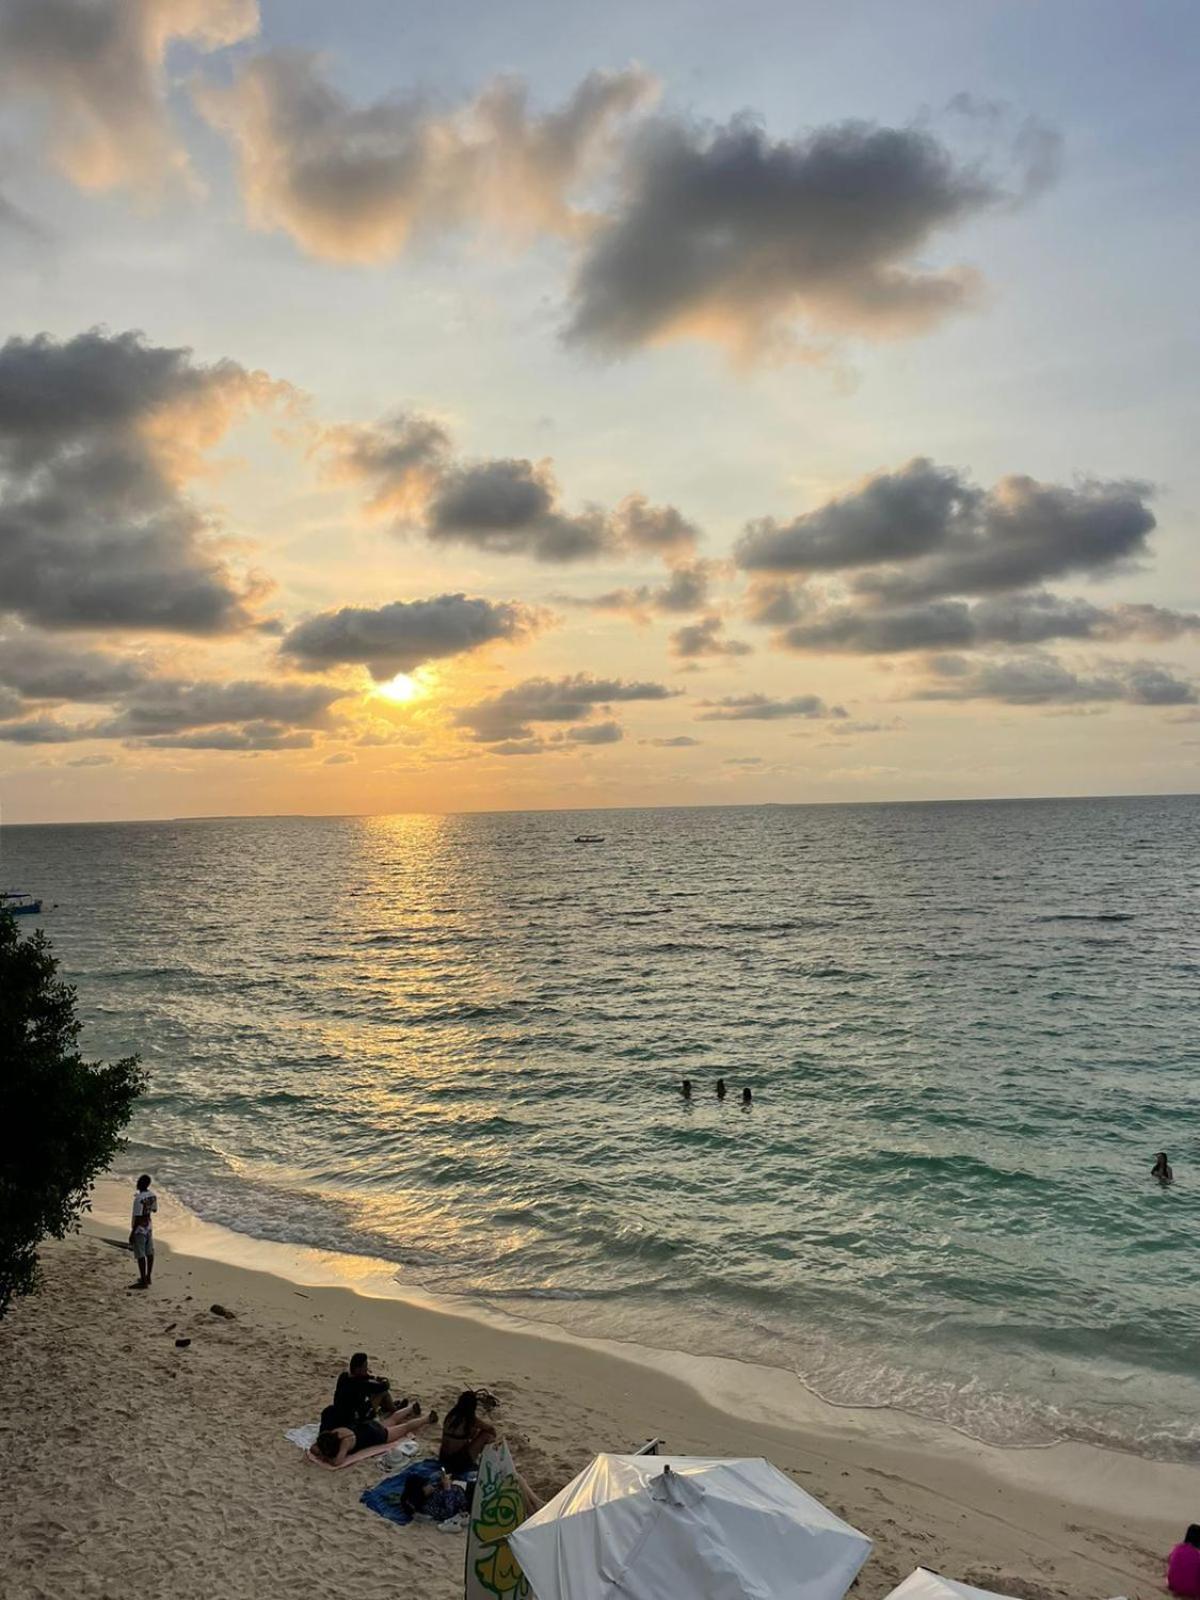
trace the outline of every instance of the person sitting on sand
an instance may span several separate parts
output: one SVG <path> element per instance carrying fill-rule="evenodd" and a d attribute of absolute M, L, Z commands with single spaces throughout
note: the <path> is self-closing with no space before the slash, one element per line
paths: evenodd
<path fill-rule="evenodd" d="M 492 1397 L 483 1392 L 463 1391 L 445 1418 L 439 1453 L 440 1463 L 451 1472 L 466 1472 L 474 1469 L 484 1448 L 497 1437 L 496 1430 L 488 1423 L 477 1418 L 477 1410 L 481 1402 L 487 1410 L 494 1404 Z"/>
<path fill-rule="evenodd" d="M 368 1354 L 356 1351 L 351 1357 L 347 1368 L 337 1379 L 333 1402 L 321 1413 L 321 1431 L 327 1431 L 338 1428 L 350 1428 L 373 1419 L 378 1413 L 388 1417 L 398 1408 L 390 1393 L 390 1380 L 371 1374 Z M 401 1407 L 408 1402 L 400 1401 Z"/>
<path fill-rule="evenodd" d="M 471 1498 L 469 1491 L 451 1479 L 450 1474 L 444 1471 L 438 1480 L 423 1480 L 411 1476 L 406 1480 L 401 1497 L 404 1508 L 413 1516 L 427 1516 L 440 1523 L 464 1513 L 470 1508 Z M 513 1469 L 525 1506 L 525 1514 L 530 1517 L 545 1504 L 544 1500 L 535 1493 L 523 1477 Z"/>
<path fill-rule="evenodd" d="M 151 1286 L 154 1257 L 154 1246 L 152 1216 L 157 1210 L 157 1196 L 152 1192 L 150 1175 L 144 1174 L 138 1178 L 133 1201 L 130 1238 L 129 1242 L 134 1252 L 139 1271 L 138 1288 L 147 1289 Z"/>
<path fill-rule="evenodd" d="M 313 1446 L 314 1452 L 334 1467 L 340 1466 L 353 1454 L 383 1445 L 393 1445 L 428 1425 L 435 1425 L 438 1420 L 437 1411 L 431 1411 L 427 1417 L 422 1417 L 420 1403 L 412 1402 L 402 1414 L 398 1410 L 386 1424 L 372 1419 L 350 1427 L 337 1427 L 320 1432 Z"/>
<path fill-rule="evenodd" d="M 1167 1564 L 1167 1586 L 1172 1594 L 1191 1600 L 1200 1600 L 1200 1524 L 1193 1524 L 1188 1527 L 1183 1541 L 1172 1549 Z"/>
<path fill-rule="evenodd" d="M 402 1506 L 412 1516 L 426 1516 L 439 1523 L 445 1522 L 456 1516 L 464 1514 L 469 1508 L 470 1498 L 465 1487 L 452 1481 L 449 1473 L 444 1470 L 438 1479 L 426 1480 L 410 1477 L 405 1482 L 401 1497 Z"/>
<path fill-rule="evenodd" d="M 1173 1172 L 1168 1160 L 1166 1151 L 1157 1153 L 1151 1173 L 1161 1184 L 1165 1185 L 1173 1182 Z"/>

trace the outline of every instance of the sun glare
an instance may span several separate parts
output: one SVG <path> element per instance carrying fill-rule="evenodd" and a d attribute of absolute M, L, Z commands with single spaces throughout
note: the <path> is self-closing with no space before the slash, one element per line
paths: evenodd
<path fill-rule="evenodd" d="M 417 694 L 419 685 L 414 678 L 404 673 L 398 673 L 389 681 L 379 686 L 376 692 L 381 696 L 395 703 L 404 703 L 409 701 Z"/>

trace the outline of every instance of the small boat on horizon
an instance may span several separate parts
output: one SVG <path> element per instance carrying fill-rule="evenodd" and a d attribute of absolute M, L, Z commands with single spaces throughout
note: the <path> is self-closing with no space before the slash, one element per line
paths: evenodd
<path fill-rule="evenodd" d="M 582 835 L 576 835 L 573 842 L 577 844 L 596 844 L 604 842 L 606 836 L 598 835 Z"/>
<path fill-rule="evenodd" d="M 43 907 L 43 901 L 24 891 L 0 891 L 0 908 L 8 911 L 15 915 L 28 915 L 41 914 Z"/>

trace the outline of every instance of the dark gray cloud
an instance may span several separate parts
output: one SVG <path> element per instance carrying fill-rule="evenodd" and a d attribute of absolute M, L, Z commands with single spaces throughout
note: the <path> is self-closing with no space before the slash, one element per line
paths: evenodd
<path fill-rule="evenodd" d="M 1125 566 L 1144 554 L 1156 520 L 1149 508 L 1150 485 L 1133 481 L 1084 481 L 1072 487 L 1040 483 L 1026 476 L 1007 476 L 986 492 L 970 484 L 962 474 L 918 457 L 896 472 L 875 474 L 856 489 L 784 524 L 770 518 L 751 523 L 737 546 L 737 564 L 755 574 L 796 575 L 857 570 L 854 589 L 879 603 L 910 604 L 953 596 L 999 594 L 1072 574 L 1094 575 Z M 777 588 L 765 590 L 768 601 L 787 608 L 788 592 Z"/>
<path fill-rule="evenodd" d="M 547 465 L 518 459 L 496 459 L 448 470 L 429 502 L 424 529 L 434 543 L 462 543 L 491 553 L 527 555 L 539 561 L 558 564 L 596 557 L 612 546 L 612 530 L 608 516 L 596 507 L 572 517 L 559 508 L 557 487 Z"/>
<path fill-rule="evenodd" d="M 997 645 L 1034 645 L 1057 639 L 1116 641 L 1134 639 L 1167 640 L 1200 630 L 1200 617 L 1149 605 L 1097 606 L 1085 600 L 1058 596 L 1045 590 L 990 597 L 973 603 L 961 600 L 935 600 L 913 605 L 884 606 L 865 603 L 824 606 L 812 601 L 807 616 L 776 634 L 778 645 L 797 652 L 871 654 L 982 648 Z"/>
<path fill-rule="evenodd" d="M 578 726 L 590 721 L 596 711 L 614 703 L 666 699 L 673 692 L 658 683 L 595 678 L 585 672 L 558 679 L 532 678 L 455 712 L 454 723 L 468 730 L 476 743 L 522 742 L 536 737 L 532 725 L 542 723 L 571 723 Z"/>
<path fill-rule="evenodd" d="M 235 579 L 215 547 L 213 522 L 184 495 L 182 485 L 198 468 L 203 453 L 243 410 L 270 403 L 279 387 L 229 361 L 198 367 L 187 350 L 150 346 L 136 333 L 113 335 L 94 331 L 60 342 L 47 335 L 10 339 L 0 349 L 0 609 L 50 628 L 104 628 L 212 634 L 249 626 L 257 587 Z"/>
<path fill-rule="evenodd" d="M 177 679 L 157 679 L 146 683 L 126 696 L 117 714 L 94 725 L 94 736 L 147 739 L 160 735 L 167 736 L 230 724 L 286 725 L 290 728 L 323 728 L 331 725 L 330 706 L 346 695 L 344 690 L 323 684 L 245 680 L 226 682 L 194 682 Z"/>
<path fill-rule="evenodd" d="M 48 113 L 52 154 L 59 167 L 82 189 L 105 189 L 124 184 L 152 193 L 187 169 L 187 160 L 167 117 L 164 63 L 168 45 L 176 38 L 210 51 L 233 43 L 258 30 L 258 0 L 0 0 L 0 81 L 13 99 L 36 100 Z"/>
<path fill-rule="evenodd" d="M 619 742 L 624 738 L 623 728 L 615 721 L 609 720 L 600 723 L 581 725 L 567 729 L 563 737 L 567 742 L 586 745 L 600 745 Z"/>
<path fill-rule="evenodd" d="M 237 726 L 215 727 L 193 732 L 153 735 L 127 742 L 142 748 L 247 752 L 311 749 L 315 741 L 311 732 L 268 721 L 256 721 Z"/>
<path fill-rule="evenodd" d="M 635 620 L 646 621 L 654 613 L 679 615 L 705 609 L 710 604 L 710 585 L 718 563 L 696 560 L 675 567 L 663 584 L 620 588 L 589 597 L 566 595 L 555 596 L 560 603 L 581 608 L 627 615 Z"/>
<path fill-rule="evenodd" d="M 1103 663 L 1099 671 L 1080 673 L 1051 655 L 1036 650 L 1023 656 L 1000 660 L 970 660 L 954 656 L 935 658 L 929 663 L 930 681 L 918 688 L 913 697 L 926 700 L 994 700 L 1013 705 L 1081 704 L 1122 702 L 1148 706 L 1174 706 L 1197 703 L 1196 686 L 1178 676 L 1171 668 L 1153 662 Z"/>
<path fill-rule="evenodd" d="M 622 175 L 619 206 L 591 238 L 575 277 L 568 339 L 609 353 L 685 335 L 720 339 L 746 355 L 785 342 L 798 322 L 810 329 L 889 335 L 919 331 L 971 301 L 976 276 L 965 269 L 935 270 L 923 263 L 930 246 L 947 230 L 1012 196 L 979 166 L 962 164 L 928 131 L 851 122 L 823 127 L 794 140 L 772 141 L 752 119 L 745 117 L 715 129 L 664 118 L 642 128 Z"/>
<path fill-rule="evenodd" d="M 486 227 L 517 237 L 546 232 L 573 236 L 587 221 L 574 205 L 575 193 L 608 158 L 621 123 L 651 97 L 655 82 L 639 68 L 587 75 L 559 109 L 532 115 L 524 86 L 514 78 L 496 79 L 471 101 L 444 111 L 415 96 L 395 97 L 356 107 L 324 79 L 316 56 L 282 49 L 246 61 L 229 88 L 203 87 L 196 94 L 204 115 L 231 138 L 238 155 L 243 202 L 252 225 L 283 230 L 306 252 L 327 260 L 355 264 L 393 259 L 415 239 Z"/>
<path fill-rule="evenodd" d="M 21 720 L 0 722 L 0 740 L 12 743 L 36 745 L 74 742 L 90 736 L 86 730 L 76 725 L 68 724 L 48 715 Z"/>
<path fill-rule="evenodd" d="M 898 570 L 864 575 L 857 582 L 861 591 L 892 602 L 919 600 L 954 594 L 983 594 L 1015 589 L 1073 574 L 1096 574 L 1127 566 L 1144 554 L 1156 521 L 1147 504 L 1151 486 L 1133 481 L 1090 481 L 1071 487 L 1040 483 L 1024 475 L 1002 479 L 978 505 L 978 514 L 963 525 L 949 527 L 942 547 Z"/>
<path fill-rule="evenodd" d="M 737 546 L 737 564 L 751 572 L 802 573 L 839 570 L 907 560 L 943 547 L 975 512 L 983 498 L 982 491 L 967 485 L 958 471 L 938 467 L 926 458 L 916 458 L 896 472 L 875 474 L 850 494 L 833 498 L 815 510 L 782 524 L 769 517 L 751 523 Z"/>
<path fill-rule="evenodd" d="M 378 682 L 433 660 L 466 653 L 496 641 L 516 642 L 529 636 L 539 624 L 541 614 L 517 602 L 493 602 L 459 593 L 408 602 L 395 602 L 376 608 L 348 607 L 312 617 L 292 628 L 281 642 L 280 651 L 308 669 L 319 670 L 341 664 L 364 664 Z"/>
<path fill-rule="evenodd" d="M 713 657 L 740 657 L 753 653 L 753 647 L 741 641 L 725 638 L 723 634 L 724 622 L 715 612 L 676 630 L 670 636 L 670 652 L 678 658 L 690 660 Z"/>
<path fill-rule="evenodd" d="M 151 665 L 142 657 L 73 646 L 29 630 L 20 630 L 0 636 L 0 683 L 28 701 L 107 703 L 145 683 L 151 675 Z"/>
<path fill-rule="evenodd" d="M 843 707 L 837 705 L 829 706 L 821 697 L 810 694 L 779 699 L 757 693 L 701 702 L 703 709 L 698 714 L 698 721 L 762 721 L 800 718 L 809 720 L 833 718 L 845 718 L 847 714 Z"/>

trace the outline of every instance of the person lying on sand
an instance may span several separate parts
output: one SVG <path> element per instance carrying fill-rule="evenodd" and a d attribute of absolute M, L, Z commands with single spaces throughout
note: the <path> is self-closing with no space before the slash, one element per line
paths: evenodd
<path fill-rule="evenodd" d="M 1200 1524 L 1193 1524 L 1188 1527 L 1183 1541 L 1172 1549 L 1167 1563 L 1167 1586 L 1171 1593 L 1189 1600 L 1200 1600 Z"/>
<path fill-rule="evenodd" d="M 435 1425 L 438 1420 L 437 1411 L 431 1411 L 427 1417 L 421 1417 L 421 1404 L 414 1402 L 404 1410 L 404 1416 L 397 1410 L 387 1424 L 372 1419 L 350 1427 L 337 1427 L 321 1432 L 313 1445 L 313 1450 L 333 1466 L 338 1467 L 352 1454 L 379 1446 L 395 1444 L 428 1425 Z"/>
<path fill-rule="evenodd" d="M 322 1411 L 320 1425 L 323 1432 L 338 1428 L 352 1428 L 373 1418 L 378 1414 L 389 1416 L 399 1408 L 390 1393 L 390 1380 L 371 1374 L 368 1354 L 356 1351 L 351 1357 L 347 1368 L 337 1379 L 333 1402 Z M 402 1408 L 408 1401 L 403 1400 L 398 1404 Z"/>
<path fill-rule="evenodd" d="M 438 1459 L 450 1472 L 465 1472 L 475 1468 L 485 1446 L 497 1437 L 496 1430 L 488 1423 L 479 1419 L 477 1415 L 478 1407 L 482 1404 L 486 1410 L 491 1410 L 496 1402 L 486 1391 L 463 1391 L 445 1418 Z"/>

